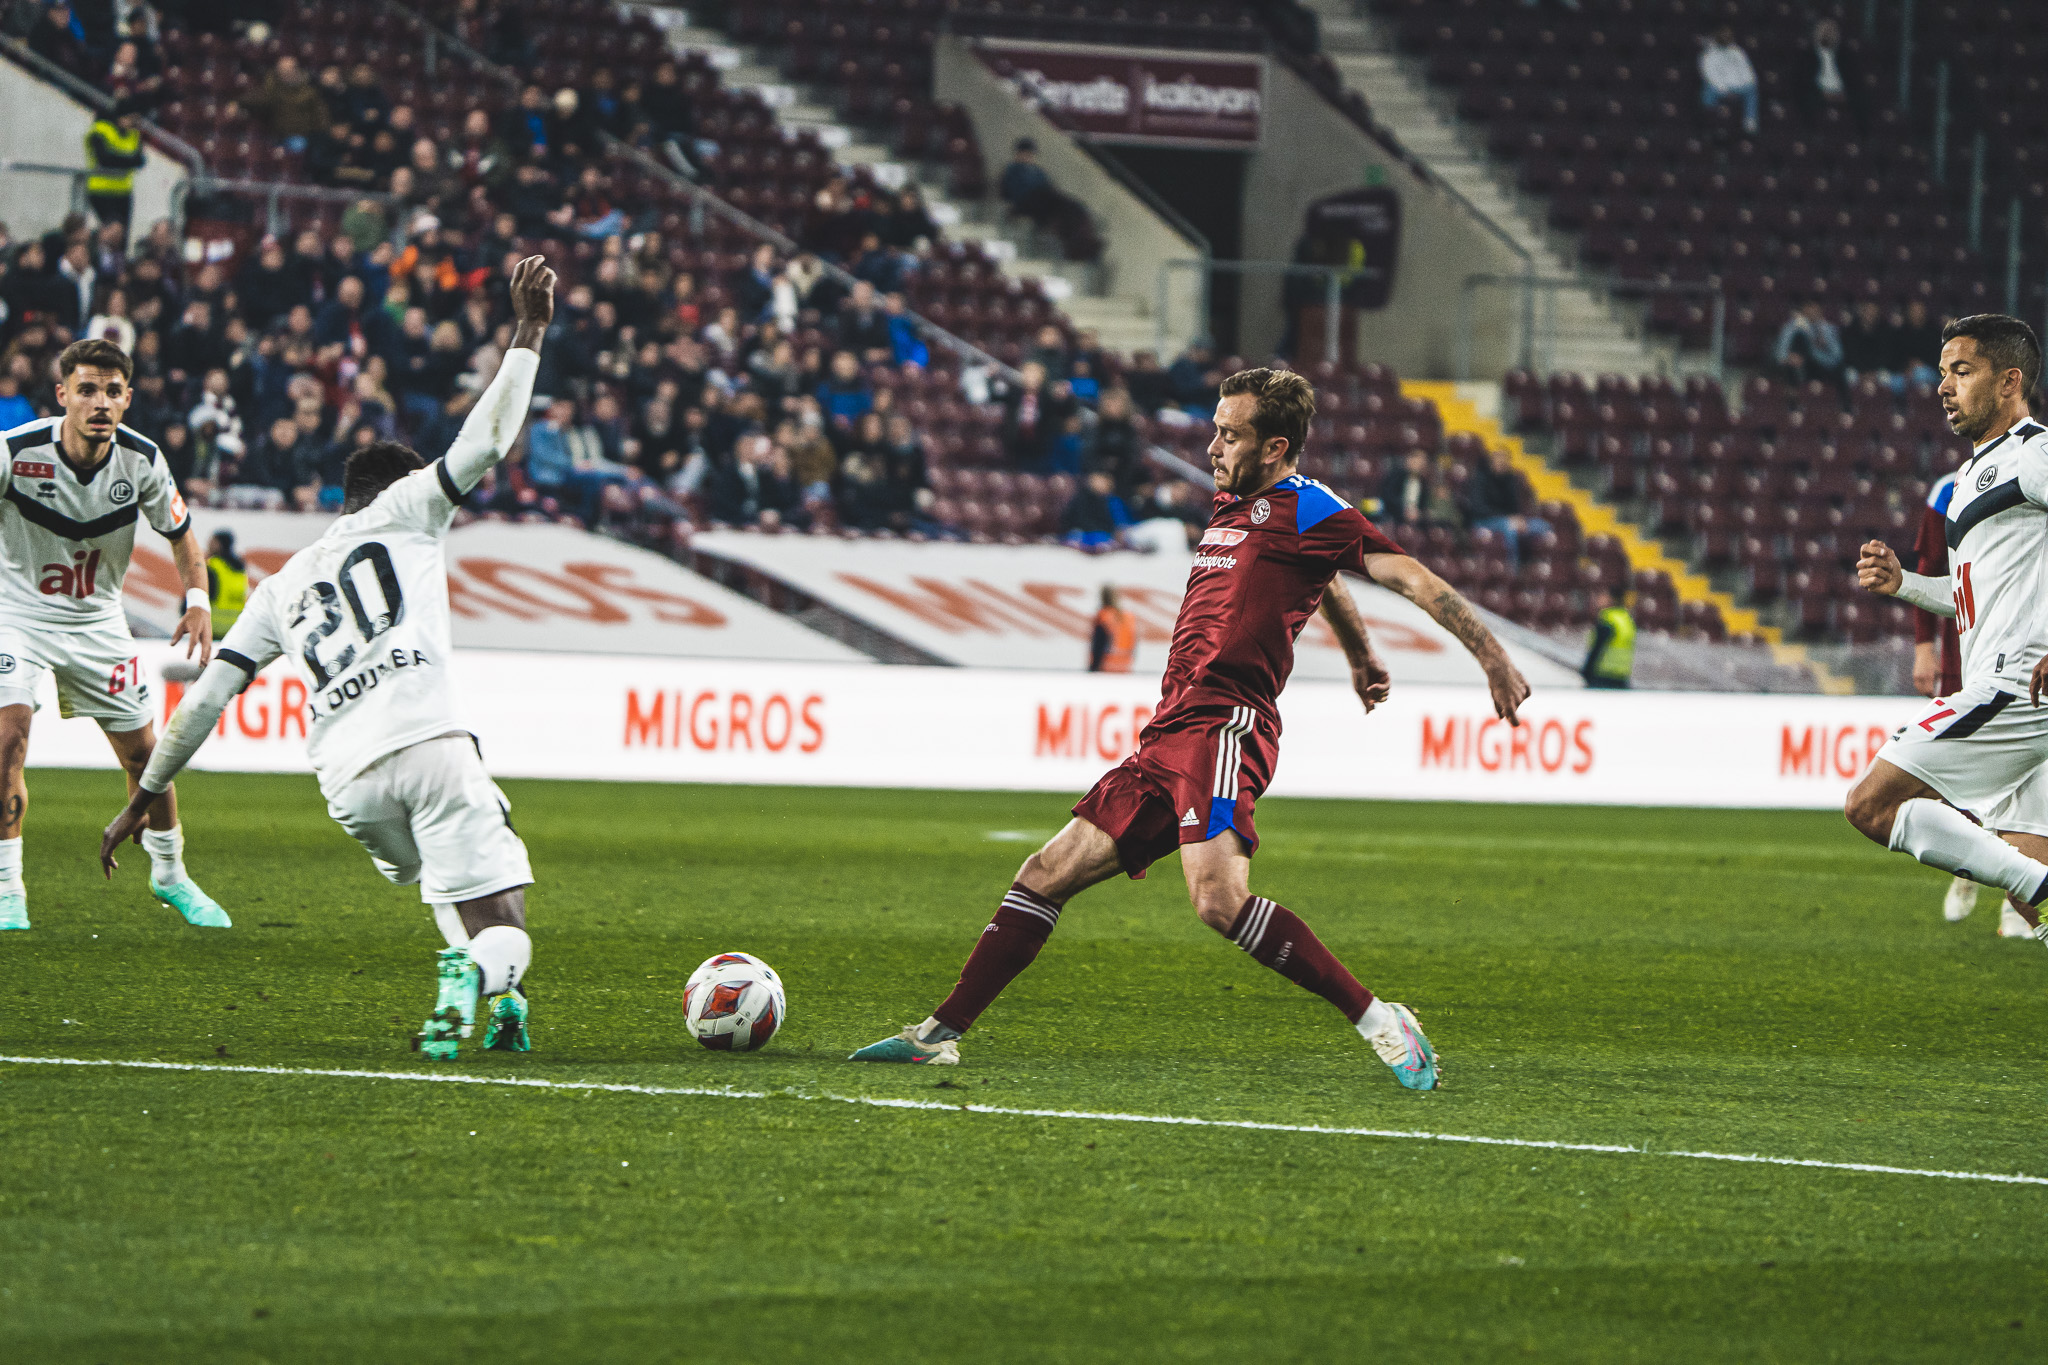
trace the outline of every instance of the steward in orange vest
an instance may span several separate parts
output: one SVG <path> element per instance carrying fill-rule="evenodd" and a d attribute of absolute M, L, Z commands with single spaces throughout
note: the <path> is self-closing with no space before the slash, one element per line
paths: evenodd
<path fill-rule="evenodd" d="M 1089 672 L 1129 673 L 1133 665 L 1136 641 L 1136 624 L 1133 615 L 1119 606 L 1115 587 L 1104 585 L 1101 595 L 1101 607 L 1094 619 L 1091 637 Z"/>

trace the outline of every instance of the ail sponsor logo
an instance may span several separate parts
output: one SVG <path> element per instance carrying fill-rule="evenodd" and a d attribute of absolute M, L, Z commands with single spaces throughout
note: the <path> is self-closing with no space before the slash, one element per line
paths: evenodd
<path fill-rule="evenodd" d="M 73 597 L 83 599 L 93 597 L 97 591 L 97 574 L 101 559 L 101 551 L 95 549 L 88 553 L 82 550 L 73 552 L 71 564 L 54 563 L 42 565 L 39 570 L 38 589 L 43 595 Z"/>
<path fill-rule="evenodd" d="M 55 472 L 54 463 L 39 461 L 15 460 L 12 465 L 15 478 L 32 479 L 53 479 Z"/>
<path fill-rule="evenodd" d="M 1878 726 L 1798 726 L 1785 724 L 1781 726 L 1780 777 L 1853 778 L 1861 773 L 1887 741 L 1890 731 Z"/>
<path fill-rule="evenodd" d="M 1111 705 L 1096 707 L 1085 704 L 1054 705 L 1038 703 L 1034 758 L 1092 758 L 1118 762 L 1136 749 L 1138 737 L 1154 713 L 1151 705 Z"/>
<path fill-rule="evenodd" d="M 1570 723 L 1554 718 L 1540 720 L 1525 718 L 1521 726 L 1512 726 L 1496 717 L 1425 717 L 1421 721 L 1421 768 L 1430 769 L 1587 774 L 1595 765 L 1594 722 L 1586 718 Z"/>
<path fill-rule="evenodd" d="M 623 740 L 624 748 L 691 749 L 706 752 L 759 749 L 772 753 L 816 753 L 826 742 L 823 695 L 811 694 L 799 697 L 781 692 L 759 694 L 743 690 L 655 690 L 645 693 L 635 687 L 626 689 Z"/>

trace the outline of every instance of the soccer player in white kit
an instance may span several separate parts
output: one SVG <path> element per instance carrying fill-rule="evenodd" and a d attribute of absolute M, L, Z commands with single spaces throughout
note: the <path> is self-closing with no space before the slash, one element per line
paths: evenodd
<path fill-rule="evenodd" d="M 37 691 L 45 674 L 53 675 L 62 717 L 87 716 L 98 722 L 125 771 L 132 794 L 154 745 L 151 698 L 126 621 L 120 593 L 141 515 L 169 540 L 185 594 L 185 608 L 172 639 L 205 664 L 213 647 L 205 564 L 190 532 L 190 517 L 166 461 L 154 443 L 120 424 L 131 400 L 131 358 L 110 340 L 91 339 L 70 344 L 59 356 L 56 396 L 64 414 L 28 423 L 3 433 L 8 452 L 0 473 L 0 724 L 0 930 L 30 929 L 22 870 L 22 830 L 27 796 L 24 767 Z M 145 803 L 148 828 L 139 838 L 151 856 L 150 890 L 195 926 L 231 928 L 230 918 L 185 872 L 175 792 L 165 783 Z"/>
<path fill-rule="evenodd" d="M 444 459 L 427 466 L 409 447 L 382 441 L 352 453 L 345 465 L 343 514 L 325 534 L 256 586 L 211 664 L 183 699 L 141 777 L 141 791 L 105 830 L 100 857 L 110 877 L 121 842 L 137 834 L 151 793 L 164 790 L 212 731 L 226 705 L 270 662 L 288 654 L 307 683 L 313 717 L 307 751 L 332 817 L 367 849 L 380 872 L 396 884 L 418 884 L 449 944 L 439 957 L 439 998 L 415 1045 L 431 1059 L 452 1060 L 475 1020 L 481 995 L 492 1000 L 485 1048 L 528 1051 L 527 1003 L 518 986 L 532 955 L 524 917 L 524 888 L 533 881 L 526 848 L 509 823 L 509 804 L 483 767 L 478 745 L 458 720 L 450 678 L 451 635 L 443 541 L 459 503 L 511 449 L 529 409 L 542 338 L 551 318 L 555 274 L 536 255 L 518 263 L 510 281 L 516 326 L 511 348 Z"/>
<path fill-rule="evenodd" d="M 1972 443 L 1972 456 L 1959 468 L 1944 519 L 1951 574 L 1940 578 L 1904 572 L 1896 553 L 1879 541 L 1864 544 L 1856 570 L 1861 587 L 1955 619 L 1961 645 L 1961 689 L 1935 699 L 1882 748 L 1848 798 L 1844 812 L 1852 825 L 1875 841 L 1959 876 L 2002 888 L 2018 903 L 2038 907 L 2048 892 L 2048 709 L 2040 705 L 2048 680 L 2048 427 L 2031 417 L 2027 400 L 2041 376 L 2042 352 L 2034 331 L 2018 318 L 1984 313 L 1951 321 L 1943 330 L 1939 393 L 1952 430 Z"/>

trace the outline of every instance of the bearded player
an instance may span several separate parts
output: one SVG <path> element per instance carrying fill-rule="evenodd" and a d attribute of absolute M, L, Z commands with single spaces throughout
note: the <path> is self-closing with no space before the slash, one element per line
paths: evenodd
<path fill-rule="evenodd" d="M 120 424 L 131 402 L 132 361 L 120 347 L 102 338 L 71 343 L 59 356 L 56 395 L 63 416 L 37 420 L 6 432 L 7 458 L 0 472 L 0 697 L 0 930 L 30 929 L 21 855 L 26 792 L 24 765 L 38 688 L 46 673 L 55 680 L 60 716 L 87 716 L 99 723 L 134 791 L 153 748 L 152 704 L 122 606 L 121 588 L 133 551 L 138 516 L 168 539 L 187 599 L 174 636 L 204 665 L 213 651 L 206 567 L 190 533 L 191 519 L 165 459 L 154 443 Z M 150 891 L 197 927 L 232 927 L 228 915 L 185 873 L 175 791 L 165 784 L 145 804 L 147 830 L 139 836 L 151 859 Z"/>
<path fill-rule="evenodd" d="M 552 315 L 555 274 L 535 255 L 518 262 L 509 281 L 515 326 L 510 349 L 444 458 L 430 465 L 402 444 L 379 441 L 350 453 L 345 466 L 343 516 L 254 589 L 210 665 L 183 700 L 141 776 L 137 795 L 106 829 L 99 855 L 109 878 L 121 843 L 138 832 L 152 794 L 163 791 L 204 742 L 229 703 L 272 661 L 289 654 L 313 698 L 308 754 L 332 817 L 360 842 L 390 882 L 419 885 L 448 943 L 438 960 L 439 997 L 415 1044 L 429 1058 L 451 1061 L 473 1026 L 482 996 L 491 1000 L 486 1049 L 528 1051 L 528 1004 L 518 986 L 531 958 L 523 891 L 533 880 L 526 848 L 511 826 L 508 802 L 484 769 L 476 739 L 461 725 L 448 670 L 452 652 L 444 542 L 458 506 L 513 446 L 528 413 L 542 340 Z"/>
<path fill-rule="evenodd" d="M 1961 647 L 1960 688 L 1933 701 L 1882 748 L 1848 798 L 1844 812 L 1852 825 L 1874 841 L 1950 873 L 2004 889 L 2015 905 L 2037 908 L 2048 891 L 2048 709 L 2039 704 L 2048 681 L 2048 429 L 2029 415 L 2028 396 L 2040 378 L 2043 352 L 2031 327 L 2016 318 L 1985 313 L 1952 321 L 1943 329 L 1939 393 L 1951 430 L 1971 442 L 1973 452 L 1958 470 L 1944 516 L 1947 575 L 1905 573 L 1895 552 L 1879 541 L 1865 543 L 1856 570 L 1861 587 L 1954 619 Z"/>
<path fill-rule="evenodd" d="M 1295 472 L 1315 405 L 1310 384 L 1297 374 L 1253 368 L 1222 382 L 1210 454 L 1218 496 L 1191 572 L 1171 645 L 1161 702 L 1134 755 L 1104 776 L 1073 810 L 1074 820 L 1026 862 L 973 950 L 952 993 L 921 1023 L 853 1053 L 856 1060 L 956 1065 L 959 1040 L 1006 985 L 1033 961 L 1073 896 L 1122 872 L 1134 878 L 1177 847 L 1197 917 L 1263 964 L 1336 1006 L 1408 1089 L 1433 1090 L 1440 1078 L 1436 1055 L 1405 1005 L 1376 999 L 1291 910 L 1249 891 L 1250 861 L 1258 846 L 1253 809 L 1276 769 L 1280 725 L 1277 700 L 1291 670 L 1295 638 L 1320 603 L 1350 658 L 1368 708 L 1386 695 L 1386 683 L 1341 590 L 1327 591 L 1340 569 L 1361 573 L 1411 599 L 1464 643 L 1485 670 L 1497 715 L 1513 724 L 1530 688 L 1461 596 L 1326 488 Z"/>

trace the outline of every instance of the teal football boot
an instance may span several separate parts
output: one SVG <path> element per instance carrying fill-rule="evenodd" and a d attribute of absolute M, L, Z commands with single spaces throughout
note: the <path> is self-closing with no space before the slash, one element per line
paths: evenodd
<path fill-rule="evenodd" d="M 1400 1085 L 1411 1090 L 1428 1091 L 1438 1087 L 1440 1074 L 1437 1055 L 1421 1031 L 1415 1013 L 1404 1005 L 1389 1001 L 1385 1003 L 1394 1016 L 1392 1024 L 1375 1033 L 1365 1033 L 1362 1020 L 1359 1030 L 1382 1060 L 1389 1066 Z"/>
<path fill-rule="evenodd" d="M 460 1039 L 469 1036 L 473 1028 L 481 975 L 463 946 L 445 948 L 438 955 L 438 995 L 435 1008 L 413 1041 L 414 1049 L 433 1060 L 450 1061 L 456 1059 Z"/>
<path fill-rule="evenodd" d="M 528 1026 L 529 1006 L 525 996 L 515 989 L 492 999 L 489 1022 L 483 1043 L 484 1049 L 518 1052 L 531 1051 Z"/>
<path fill-rule="evenodd" d="M 31 927 L 27 914 L 25 891 L 11 891 L 0 894 L 0 931 L 27 930 Z"/>
<path fill-rule="evenodd" d="M 866 1046 L 850 1054 L 849 1060 L 936 1065 L 958 1065 L 959 1059 L 957 1039 L 949 1038 L 932 1042 L 922 1041 L 918 1036 L 918 1026 L 908 1026 L 896 1035 Z"/>
<path fill-rule="evenodd" d="M 188 924 L 198 927 L 232 928 L 231 919 L 221 906 L 203 891 L 189 876 L 169 885 L 159 884 L 152 875 L 148 885 L 152 895 L 178 911 Z"/>

